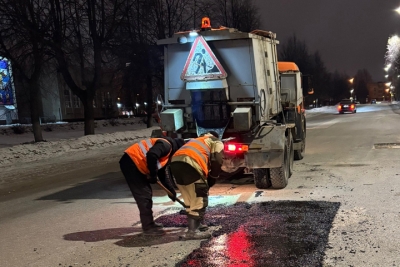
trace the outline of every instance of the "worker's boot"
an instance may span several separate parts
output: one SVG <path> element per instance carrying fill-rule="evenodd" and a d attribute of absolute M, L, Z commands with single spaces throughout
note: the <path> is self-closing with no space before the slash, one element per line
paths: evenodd
<path fill-rule="evenodd" d="M 201 221 L 200 224 L 198 228 L 199 231 L 203 232 L 208 230 L 209 228 L 207 224 L 203 224 Z"/>
<path fill-rule="evenodd" d="M 188 229 L 186 233 L 184 235 L 180 236 L 181 239 L 186 240 L 190 240 L 207 239 L 211 237 L 211 234 L 207 232 L 200 232 L 198 228 L 199 228 L 200 224 L 200 220 L 196 220 L 192 218 L 188 217 Z"/>

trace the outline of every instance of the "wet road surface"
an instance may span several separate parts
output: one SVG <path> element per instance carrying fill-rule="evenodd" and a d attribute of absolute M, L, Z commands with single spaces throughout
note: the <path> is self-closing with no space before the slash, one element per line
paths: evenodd
<path fill-rule="evenodd" d="M 248 203 L 237 203 L 232 206 L 216 206 L 208 209 L 205 218 L 205 223 L 214 230 L 210 239 L 202 242 L 199 248 L 190 253 L 187 257 L 176 265 L 185 267 L 216 266 L 254 267 L 263 266 L 322 266 L 324 252 L 327 248 L 328 236 L 335 216 L 340 206 L 339 202 L 309 201 L 272 201 L 274 202 Z M 179 226 L 185 229 L 187 225 L 186 216 L 177 211 L 172 214 L 160 216 L 156 221 L 162 223 L 167 230 L 166 236 L 160 237 L 145 237 L 140 234 L 121 241 L 119 245 L 134 247 L 140 247 L 178 241 L 178 236 L 176 232 L 168 229 L 174 229 Z"/>

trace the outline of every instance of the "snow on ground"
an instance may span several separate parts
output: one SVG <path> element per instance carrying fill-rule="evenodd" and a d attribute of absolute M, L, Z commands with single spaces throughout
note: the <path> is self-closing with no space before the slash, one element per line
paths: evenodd
<path fill-rule="evenodd" d="M 108 120 L 96 121 L 95 135 L 83 136 L 83 122 L 46 124 L 42 125 L 43 132 L 42 133 L 46 142 L 33 143 L 33 134 L 29 125 L 12 125 L 0 127 L 0 165 L 4 167 L 8 165 L 22 163 L 31 162 L 49 158 L 59 157 L 66 153 L 89 150 L 113 146 L 133 143 L 142 138 L 146 138 L 150 136 L 153 129 L 158 129 L 158 126 L 147 130 L 141 118 L 129 118 L 131 119 Z M 336 113 L 336 106 L 326 106 L 317 108 L 306 110 L 306 116 L 311 117 L 323 113 Z M 12 127 L 24 127 L 25 134 L 15 134 Z"/>
<path fill-rule="evenodd" d="M 305 111 L 306 115 L 307 118 L 323 113 L 333 113 L 337 112 L 337 106 L 324 106 L 322 107 L 315 108 L 311 109 L 308 109 Z"/>
<path fill-rule="evenodd" d="M 160 127 L 147 128 L 138 119 L 134 120 L 121 120 L 117 123 L 111 122 L 114 126 L 111 126 L 109 121 L 98 121 L 95 131 L 95 135 L 83 136 L 83 123 L 73 123 L 45 125 L 41 127 L 51 127 L 51 131 L 43 131 L 43 136 L 46 142 L 33 143 L 33 133 L 29 132 L 21 134 L 14 134 L 11 127 L 2 127 L 0 134 L 0 165 L 3 167 L 11 165 L 18 165 L 22 163 L 32 162 L 50 158 L 59 157 L 67 153 L 98 149 L 112 146 L 133 144 L 139 140 L 149 137 L 153 129 L 157 129 Z"/>

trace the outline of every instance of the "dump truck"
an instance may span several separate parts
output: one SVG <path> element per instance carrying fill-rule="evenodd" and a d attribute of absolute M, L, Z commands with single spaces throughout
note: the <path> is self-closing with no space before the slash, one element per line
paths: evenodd
<path fill-rule="evenodd" d="M 171 38 L 159 40 L 157 44 L 164 47 L 164 94 L 157 96 L 156 103 L 160 104 L 160 128 L 164 133 L 185 138 L 193 138 L 211 130 L 216 131 L 225 144 L 223 169 L 225 173 L 234 173 L 243 168 L 253 174 L 255 186 L 261 189 L 271 188 L 280 189 L 285 188 L 293 171 L 293 159 L 302 159 L 305 151 L 306 125 L 303 103 L 302 79 L 300 71 L 294 62 L 278 62 L 276 34 L 270 31 L 256 30 L 249 32 L 241 32 L 236 29 L 223 27 L 213 29 L 208 18 L 203 18 L 201 29 L 175 33 Z"/>

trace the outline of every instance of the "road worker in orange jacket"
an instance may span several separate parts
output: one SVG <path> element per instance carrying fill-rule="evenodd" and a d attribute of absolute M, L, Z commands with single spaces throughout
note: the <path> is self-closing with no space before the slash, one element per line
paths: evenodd
<path fill-rule="evenodd" d="M 160 181 L 176 195 L 173 186 L 166 175 L 166 169 L 173 154 L 184 144 L 184 140 L 179 138 L 162 137 L 164 138 L 152 138 L 143 140 L 133 145 L 126 149 L 124 154 L 119 162 L 121 170 L 126 180 L 140 212 L 140 219 L 143 231 L 145 235 L 161 235 L 166 233 L 162 229 L 162 225 L 154 222 L 152 207 L 153 203 L 152 198 L 152 190 L 151 185 Z M 173 200 L 174 197 L 169 197 Z"/>
<path fill-rule="evenodd" d="M 205 214 L 206 208 L 208 205 L 208 198 L 209 188 L 214 185 L 221 171 L 221 167 L 223 162 L 223 154 L 224 144 L 219 140 L 217 132 L 211 131 L 197 138 L 191 139 L 174 154 L 171 160 L 170 168 L 178 188 L 184 200 L 185 205 L 187 206 L 186 211 L 188 219 L 188 230 L 181 238 L 186 240 L 193 239 L 202 239 L 211 237 L 210 233 L 198 231 Z"/>

